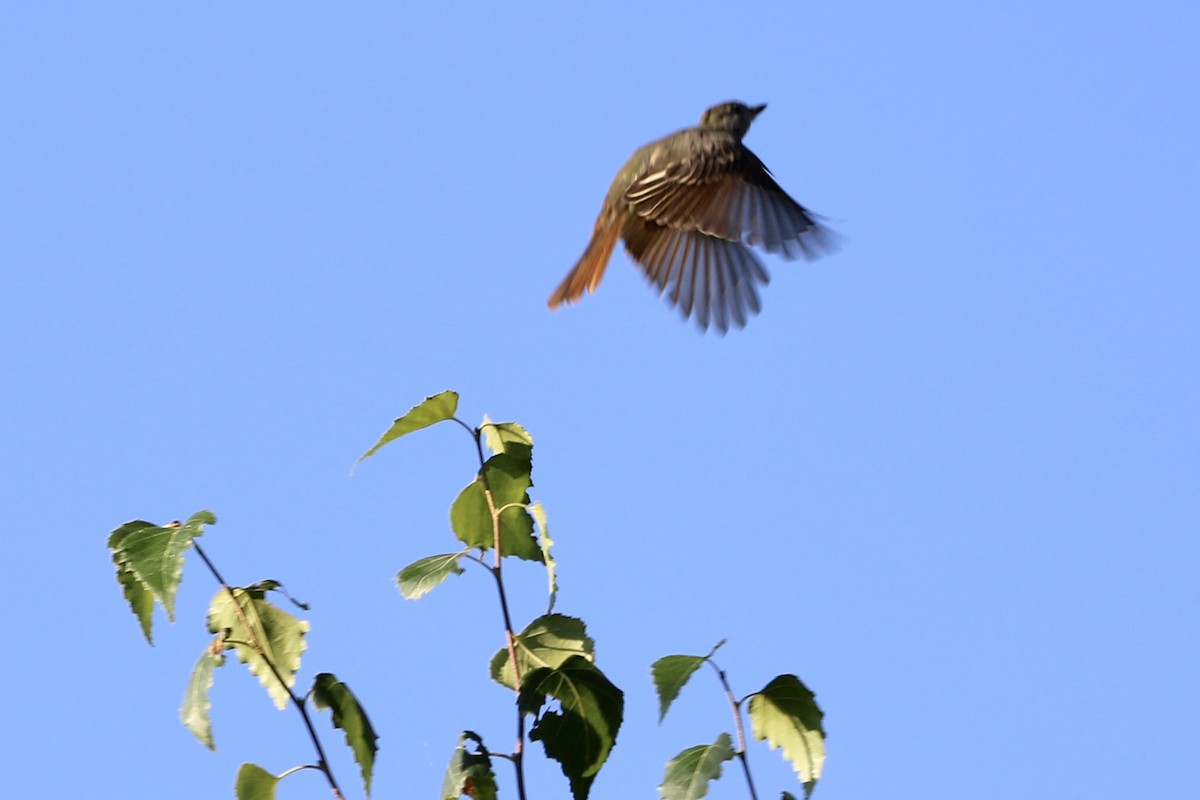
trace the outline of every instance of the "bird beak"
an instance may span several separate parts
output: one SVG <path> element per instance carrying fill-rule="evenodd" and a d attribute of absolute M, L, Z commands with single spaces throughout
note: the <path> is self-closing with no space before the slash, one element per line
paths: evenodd
<path fill-rule="evenodd" d="M 751 108 L 752 114 L 752 118 L 754 118 L 764 110 L 768 106 L 765 103 Z"/>

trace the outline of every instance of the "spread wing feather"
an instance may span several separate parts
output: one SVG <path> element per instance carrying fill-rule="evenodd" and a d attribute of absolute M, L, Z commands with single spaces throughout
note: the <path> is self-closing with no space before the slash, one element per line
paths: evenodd
<path fill-rule="evenodd" d="M 757 289 L 769 281 L 768 274 L 751 250 L 740 242 L 717 238 L 694 231 L 666 227 L 645 220 L 636 229 L 626 232 L 626 249 L 643 270 L 649 282 L 677 308 L 685 318 L 694 318 L 701 329 L 713 325 L 724 333 L 730 326 L 743 327 L 750 315 L 757 313 L 761 308 Z"/>
<path fill-rule="evenodd" d="M 638 217 L 664 227 L 693 231 L 726 240 L 760 246 L 772 253 L 779 252 L 790 258 L 800 256 L 814 257 L 832 245 L 829 233 L 814 215 L 794 200 L 777 184 L 761 161 L 739 142 L 728 136 L 700 140 L 691 154 L 670 162 L 636 179 L 624 193 L 624 199 Z"/>

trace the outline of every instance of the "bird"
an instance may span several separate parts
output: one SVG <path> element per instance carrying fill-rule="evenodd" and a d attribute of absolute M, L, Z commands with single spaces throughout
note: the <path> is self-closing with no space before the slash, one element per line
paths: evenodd
<path fill-rule="evenodd" d="M 575 303 L 598 287 L 619 238 L 652 286 L 687 318 L 693 318 L 702 331 L 713 325 L 723 334 L 730 326 L 743 327 L 749 316 L 761 310 L 757 287 L 768 283 L 769 275 L 750 247 L 755 246 L 791 259 L 801 255 L 811 260 L 835 248 L 837 236 L 818 216 L 794 200 L 778 184 L 762 161 L 741 142 L 753 121 L 767 106 L 728 101 L 706 109 L 696 127 L 683 129 L 637 149 L 618 172 L 606 196 L 583 255 L 548 299 L 549 308 Z"/>

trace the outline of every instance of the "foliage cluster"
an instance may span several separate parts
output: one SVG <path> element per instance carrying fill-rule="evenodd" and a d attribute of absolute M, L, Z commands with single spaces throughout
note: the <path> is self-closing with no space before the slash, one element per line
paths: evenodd
<path fill-rule="evenodd" d="M 473 563 L 492 575 L 503 620 L 505 645 L 490 659 L 490 678 L 516 695 L 517 737 L 510 752 L 492 751 L 478 733 L 464 729 L 450 758 L 441 793 L 442 800 L 466 797 L 489 800 L 500 793 L 494 760 L 510 761 L 517 797 L 524 800 L 526 742 L 540 742 L 546 757 L 558 763 L 576 800 L 587 800 L 594 780 L 613 750 L 624 716 L 624 694 L 596 664 L 595 646 L 582 619 L 555 612 L 558 585 L 546 513 L 540 502 L 531 502 L 533 438 L 519 423 L 484 421 L 475 428 L 456 418 L 458 394 L 448 391 L 429 397 L 396 420 L 360 462 L 398 438 L 442 422 L 455 422 L 471 435 L 479 466 L 476 474 L 451 504 L 450 522 L 459 549 L 422 558 L 401 569 L 395 579 L 404 598 L 418 599 Z M 219 585 L 207 612 L 208 639 L 187 682 L 181 716 L 186 729 L 214 750 L 209 695 L 215 673 L 232 650 L 280 709 L 295 708 L 314 747 L 315 761 L 275 774 L 250 762 L 239 768 L 235 789 L 238 800 L 271 800 L 281 779 L 300 769 L 317 769 L 324 774 L 336 799 L 345 797 L 328 761 L 311 712 L 329 710 L 359 768 L 364 794 L 370 796 L 378 738 L 358 697 L 332 673 L 318 673 L 302 696 L 295 689 L 309 625 L 271 601 L 275 596 L 290 600 L 276 580 L 235 587 L 227 583 L 197 541 L 216 518 L 204 510 L 183 521 L 159 526 L 139 520 L 119 526 L 107 539 L 121 588 L 148 642 L 152 642 L 153 609 L 157 603 L 172 622 L 186 551 L 194 549 Z M 779 749 L 795 770 L 807 799 L 820 777 L 825 757 L 822 715 L 812 692 L 793 674 L 779 675 L 757 692 L 738 700 L 713 656 L 723 641 L 705 655 L 668 655 L 651 665 L 661 720 L 692 675 L 706 663 L 715 671 L 730 706 L 736 735 L 721 732 L 712 743 L 687 748 L 668 762 L 658 791 L 663 800 L 699 800 L 728 761 L 738 758 L 752 800 L 758 797 L 747 758 L 743 712 L 750 718 L 752 737 Z M 509 557 L 543 564 L 547 588 L 546 611 L 517 630 L 510 615 L 503 565 Z"/>

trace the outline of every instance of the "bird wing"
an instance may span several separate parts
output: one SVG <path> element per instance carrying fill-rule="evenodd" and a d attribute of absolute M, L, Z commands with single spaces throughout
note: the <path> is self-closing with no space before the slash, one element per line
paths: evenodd
<path fill-rule="evenodd" d="M 776 183 L 763 163 L 746 147 L 728 135 L 707 136 L 697 130 L 695 137 L 684 146 L 671 149 L 684 153 L 654 166 L 631 183 L 624 193 L 624 199 L 639 217 L 665 227 L 693 231 L 726 240 L 761 246 L 769 252 L 781 252 L 791 259 L 799 255 L 813 258 L 832 246 L 832 235 L 814 215 L 794 200 Z"/>
<path fill-rule="evenodd" d="M 665 227 L 653 221 L 631 219 L 625 233 L 625 248 L 643 270 L 648 280 L 687 318 L 695 318 L 702 330 L 711 324 L 724 333 L 731 325 L 742 328 L 750 315 L 760 311 L 757 287 L 769 282 L 769 276 L 751 250 L 741 243 L 680 228 Z"/>

